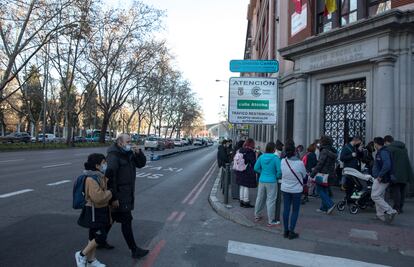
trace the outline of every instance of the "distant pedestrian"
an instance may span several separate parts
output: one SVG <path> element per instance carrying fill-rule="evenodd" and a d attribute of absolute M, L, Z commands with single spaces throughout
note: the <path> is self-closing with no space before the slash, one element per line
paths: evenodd
<path fill-rule="evenodd" d="M 235 171 L 237 183 L 240 187 L 240 206 L 246 208 L 253 208 L 254 206 L 250 204 L 249 195 L 249 188 L 256 188 L 257 186 L 256 174 L 254 171 L 254 166 L 256 162 L 255 144 L 254 139 L 248 138 L 244 143 L 242 148 L 238 152 L 242 155 L 244 163 L 246 167 L 244 171 Z M 234 161 L 236 162 L 237 152 Z"/>
<path fill-rule="evenodd" d="M 321 199 L 321 205 L 317 212 L 323 212 L 328 214 L 332 213 L 335 207 L 335 203 L 334 203 L 329 195 L 328 187 L 329 185 L 328 181 L 329 177 L 335 175 L 335 165 L 337 156 L 335 148 L 333 148 L 333 141 L 331 137 L 327 136 L 322 136 L 320 140 L 320 153 L 317 165 L 313 169 L 310 175 L 316 183 L 316 187 L 317 191 Z"/>
<path fill-rule="evenodd" d="M 292 141 L 287 141 L 285 149 L 286 157 L 281 161 L 282 179 L 281 190 L 283 193 L 283 208 L 284 206 L 283 214 L 284 236 L 285 238 L 294 239 L 299 237 L 299 234 L 295 232 L 295 229 L 299 213 L 301 196 L 303 189 L 303 179 L 306 175 L 306 171 L 305 167 L 303 163 L 300 159 L 296 157 L 295 146 Z"/>
<path fill-rule="evenodd" d="M 260 175 L 259 183 L 256 201 L 255 210 L 255 220 L 258 221 L 262 219 L 261 212 L 264 208 L 264 204 L 266 203 L 268 219 L 268 226 L 271 227 L 281 223 L 275 220 L 275 205 L 277 194 L 277 189 L 278 185 L 277 181 L 281 176 L 281 163 L 279 158 L 274 154 L 276 146 L 275 142 L 269 142 L 266 146 L 265 153 L 258 158 L 254 167 L 255 172 L 259 173 Z"/>
<path fill-rule="evenodd" d="M 146 157 L 140 149 L 131 146 L 131 140 L 130 136 L 126 134 L 121 134 L 116 140 L 115 144 L 108 148 L 108 154 L 107 158 L 108 164 L 108 168 L 106 174 L 109 179 L 108 186 L 113 192 L 113 201 L 112 203 L 113 209 L 111 214 L 114 221 L 115 222 L 121 223 L 122 234 L 131 252 L 132 258 L 141 258 L 148 254 L 148 250 L 140 248 L 136 245 L 132 229 L 132 210 L 134 209 L 135 195 L 136 168 L 143 168 L 146 164 Z M 111 227 L 107 228 L 109 233 Z M 108 249 L 111 245 L 106 245 Z"/>
<path fill-rule="evenodd" d="M 231 189 L 232 199 L 237 200 L 239 200 L 239 195 L 240 189 L 238 184 L 237 184 L 235 171 L 232 168 L 231 179 Z M 238 150 L 242 148 L 245 141 L 243 140 L 239 140 L 236 144 L 236 145 L 233 151 L 234 152 L 232 155 L 231 161 L 233 161 L 234 157 Z"/>
<path fill-rule="evenodd" d="M 304 151 L 304 146 L 302 145 L 298 145 L 296 148 L 296 156 L 300 159 L 304 158 L 303 157 L 306 153 L 306 151 Z"/>
<path fill-rule="evenodd" d="M 394 141 L 393 137 L 387 134 L 384 138 L 385 144 L 391 155 L 393 163 L 393 173 L 396 177 L 396 181 L 391 184 L 391 192 L 394 204 L 393 207 L 399 213 L 403 213 L 403 208 L 405 200 L 406 189 L 406 185 L 414 181 L 414 176 L 413 171 L 405 144 L 399 141 Z"/>
<path fill-rule="evenodd" d="M 384 139 L 381 137 L 374 138 L 374 143 L 376 151 L 377 151 L 373 168 L 373 177 L 375 178 L 374 182 L 372 186 L 371 197 L 375 203 L 376 209 L 376 216 L 381 220 L 387 223 L 391 223 L 398 212 L 390 206 L 384 199 L 385 192 L 391 181 L 393 166 L 391 154 L 388 149 L 384 145 Z"/>
<path fill-rule="evenodd" d="M 221 144 L 218 146 L 217 159 L 217 163 L 219 168 L 225 168 L 225 164 L 230 162 L 228 151 L 228 142 L 227 140 L 223 140 Z"/>
<path fill-rule="evenodd" d="M 277 182 L 278 182 L 277 190 L 276 207 L 275 216 L 275 220 L 280 224 L 281 211 L 282 195 L 281 189 L 282 177 L 279 178 Z M 285 157 L 284 146 L 284 144 L 279 140 L 277 140 L 276 143 L 276 150 L 274 154 L 281 160 Z"/>
<path fill-rule="evenodd" d="M 106 265 L 97 260 L 95 254 L 97 246 L 106 243 L 107 233 L 107 228 L 110 223 L 110 219 L 109 202 L 112 197 L 112 192 L 107 189 L 107 179 L 104 175 L 107 167 L 105 156 L 101 154 L 91 154 L 84 165 L 85 169 L 84 173 L 86 176 L 84 188 L 84 194 L 86 202 L 85 206 L 82 210 L 82 214 L 79 220 L 79 224 L 85 227 L 89 228 L 89 239 L 87 246 L 80 251 L 76 252 L 75 256 L 77 267 L 83 267 L 87 266 L 96 267 L 105 267 Z"/>

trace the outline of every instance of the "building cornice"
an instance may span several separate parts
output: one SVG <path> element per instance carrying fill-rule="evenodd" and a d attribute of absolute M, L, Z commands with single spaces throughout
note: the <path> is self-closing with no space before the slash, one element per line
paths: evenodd
<path fill-rule="evenodd" d="M 382 14 L 371 18 L 361 20 L 355 23 L 323 33 L 319 35 L 310 37 L 299 43 L 282 48 L 278 50 L 283 58 L 290 60 L 294 60 L 295 58 L 314 50 L 329 47 L 333 44 L 336 44 L 341 41 L 345 41 L 349 42 L 350 39 L 357 38 L 374 33 L 378 33 L 378 30 L 391 30 L 395 29 L 401 31 L 403 28 L 414 32 L 414 10 L 404 11 L 393 9 Z"/>

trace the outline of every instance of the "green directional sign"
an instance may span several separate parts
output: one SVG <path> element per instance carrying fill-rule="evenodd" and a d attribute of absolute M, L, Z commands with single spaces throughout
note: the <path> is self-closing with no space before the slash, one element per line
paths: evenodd
<path fill-rule="evenodd" d="M 237 103 L 237 108 L 240 109 L 252 109 L 259 110 L 257 109 L 264 110 L 268 110 L 269 108 L 269 101 L 267 100 L 238 100 Z"/>
<path fill-rule="evenodd" d="M 230 71 L 232 72 L 236 72 L 243 73 L 241 72 L 258 73 L 275 73 L 279 71 L 279 64 L 277 60 L 231 60 L 230 63 Z"/>

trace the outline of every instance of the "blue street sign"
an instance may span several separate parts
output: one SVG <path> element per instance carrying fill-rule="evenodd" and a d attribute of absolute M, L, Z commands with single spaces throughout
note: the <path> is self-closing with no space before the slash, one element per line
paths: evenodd
<path fill-rule="evenodd" d="M 231 60 L 230 63 L 230 71 L 233 72 L 242 72 L 263 73 L 275 73 L 279 71 L 279 62 L 276 60 Z"/>

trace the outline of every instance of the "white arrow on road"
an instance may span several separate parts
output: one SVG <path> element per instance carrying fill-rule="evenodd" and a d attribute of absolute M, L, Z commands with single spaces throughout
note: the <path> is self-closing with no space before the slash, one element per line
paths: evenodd
<path fill-rule="evenodd" d="M 250 257 L 281 263 L 297 266 L 314 267 L 350 267 L 348 266 L 357 267 L 388 267 L 390 266 L 369 263 L 365 262 L 342 258 L 310 253 L 291 250 L 275 248 L 271 247 L 252 244 L 234 241 L 228 241 L 228 253 L 233 254 Z"/>

